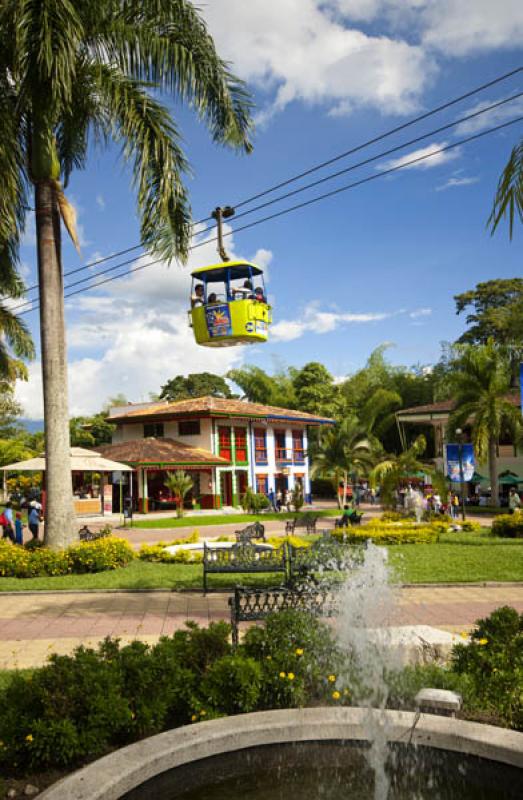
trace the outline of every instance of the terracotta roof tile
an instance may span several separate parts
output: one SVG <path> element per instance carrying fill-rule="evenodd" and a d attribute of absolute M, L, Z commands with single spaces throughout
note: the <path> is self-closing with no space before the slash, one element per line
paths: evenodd
<path fill-rule="evenodd" d="M 202 414 L 208 416 L 240 416 L 271 419 L 287 419 L 305 422 L 309 424 L 334 424 L 334 420 L 295 410 L 254 403 L 233 399 L 218 398 L 210 396 L 188 399 L 171 403 L 165 402 L 154 403 L 134 409 L 132 405 L 124 407 L 108 419 L 112 421 L 129 420 L 156 417 L 181 417 L 189 415 Z"/>
<path fill-rule="evenodd" d="M 228 460 L 213 454 L 207 450 L 187 445 L 169 438 L 142 438 L 98 446 L 97 451 L 108 458 L 130 464 L 153 464 L 162 463 L 175 465 L 193 465 L 218 466 L 230 464 Z"/>
<path fill-rule="evenodd" d="M 422 405 L 403 409 L 397 413 L 401 415 L 406 414 L 441 413 L 450 412 L 454 410 L 455 406 L 455 402 L 452 398 L 448 400 L 440 401 L 435 403 Z M 519 406 L 521 400 L 519 392 L 511 395 L 507 395 L 506 400 L 515 406 Z"/>

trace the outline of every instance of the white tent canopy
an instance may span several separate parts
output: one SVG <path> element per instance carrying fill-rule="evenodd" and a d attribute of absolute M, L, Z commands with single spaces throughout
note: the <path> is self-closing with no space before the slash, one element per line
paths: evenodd
<path fill-rule="evenodd" d="M 133 468 L 125 464 L 102 457 L 100 453 L 83 448 L 77 447 L 72 447 L 70 452 L 71 454 L 71 471 L 86 472 L 132 472 Z M 34 458 L 0 467 L 0 471 L 7 472 L 45 472 L 46 468 L 45 452 L 39 456 Z"/>

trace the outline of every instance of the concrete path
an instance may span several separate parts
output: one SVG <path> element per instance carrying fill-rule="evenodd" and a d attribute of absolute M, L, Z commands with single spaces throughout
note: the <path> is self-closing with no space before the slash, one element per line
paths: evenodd
<path fill-rule="evenodd" d="M 51 652 L 69 653 L 80 644 L 94 646 L 106 636 L 120 637 L 123 643 L 137 638 L 153 644 L 161 635 L 170 635 L 189 619 L 205 625 L 214 620 L 228 619 L 228 595 L 224 593 L 210 594 L 205 597 L 197 593 L 156 592 L 138 593 L 123 592 L 107 593 L 58 593 L 0 594 L 0 669 L 23 668 L 42 664 Z M 494 585 L 407 587 L 398 590 L 396 606 L 386 622 L 390 625 L 428 625 L 457 633 L 471 628 L 476 619 L 486 616 L 497 607 L 508 604 L 523 612 L 523 584 Z"/>

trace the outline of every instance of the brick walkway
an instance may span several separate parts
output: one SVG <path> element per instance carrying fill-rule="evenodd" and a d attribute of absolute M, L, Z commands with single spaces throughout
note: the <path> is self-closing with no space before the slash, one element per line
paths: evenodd
<path fill-rule="evenodd" d="M 40 665 L 51 652 L 68 653 L 80 644 L 93 646 L 106 636 L 119 636 L 124 643 L 136 638 L 153 643 L 161 635 L 170 635 L 189 619 L 204 625 L 213 620 L 228 619 L 227 595 L 223 593 L 204 596 L 195 593 L 148 592 L 139 593 L 46 593 L 0 595 L 0 669 Z M 523 613 L 523 584 L 515 585 L 432 587 L 410 587 L 399 590 L 397 604 L 388 622 L 395 625 L 424 624 L 454 632 L 470 629 L 476 619 L 486 616 L 499 605 L 510 604 Z"/>

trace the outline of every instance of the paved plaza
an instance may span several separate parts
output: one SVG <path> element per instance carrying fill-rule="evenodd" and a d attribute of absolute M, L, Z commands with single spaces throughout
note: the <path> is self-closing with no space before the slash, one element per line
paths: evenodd
<path fill-rule="evenodd" d="M 80 644 L 94 646 L 106 636 L 119 637 L 124 643 L 136 638 L 153 644 L 162 635 L 170 635 L 190 619 L 204 625 L 214 620 L 228 620 L 228 593 L 203 594 L 187 592 L 156 591 L 152 592 L 17 593 L 0 595 L 0 669 L 32 667 L 42 664 L 50 653 L 69 653 Z M 523 612 L 523 584 L 490 585 L 405 587 L 398 590 L 396 606 L 386 622 L 391 625 L 427 625 L 456 633 L 470 629 L 476 619 L 486 616 L 499 606 L 508 604 Z"/>

